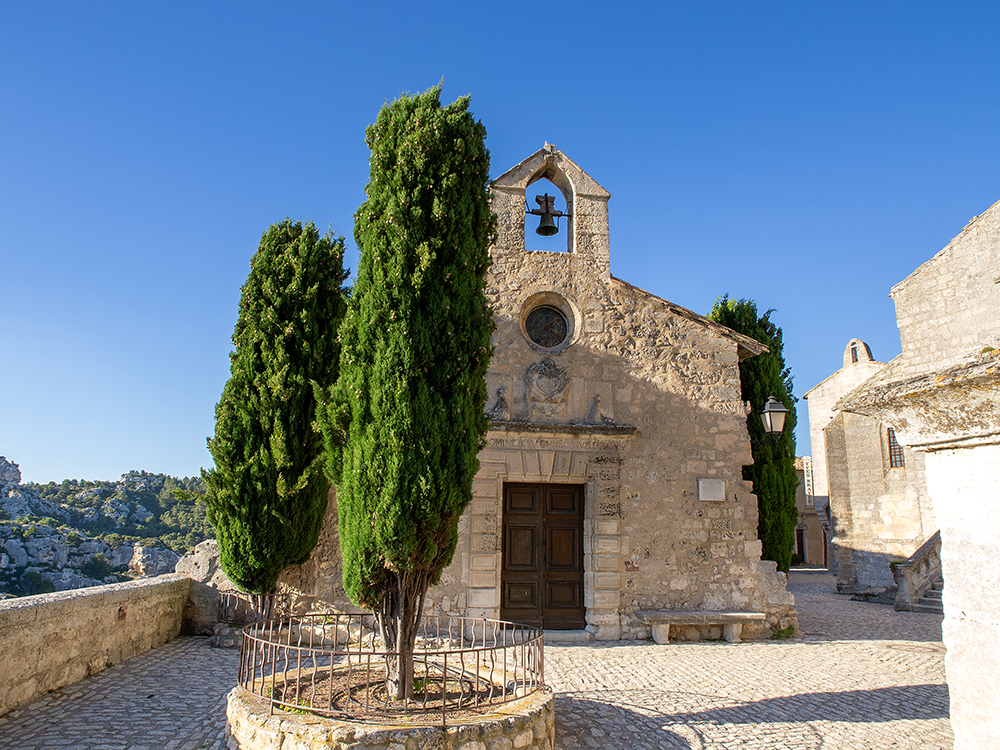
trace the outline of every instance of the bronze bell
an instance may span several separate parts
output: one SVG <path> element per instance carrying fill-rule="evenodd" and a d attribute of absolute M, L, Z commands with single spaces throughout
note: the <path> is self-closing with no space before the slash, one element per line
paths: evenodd
<path fill-rule="evenodd" d="M 543 236 L 552 236 L 558 233 L 558 227 L 554 220 L 555 217 L 559 217 L 567 215 L 560 211 L 554 209 L 555 197 L 546 193 L 542 196 L 536 196 L 535 200 L 539 207 L 526 213 L 540 216 L 540 221 L 535 233 Z"/>
<path fill-rule="evenodd" d="M 539 225 L 536 229 L 536 233 L 542 236 L 550 236 L 554 235 L 559 231 L 553 219 L 553 214 L 546 212 L 541 214 Z"/>

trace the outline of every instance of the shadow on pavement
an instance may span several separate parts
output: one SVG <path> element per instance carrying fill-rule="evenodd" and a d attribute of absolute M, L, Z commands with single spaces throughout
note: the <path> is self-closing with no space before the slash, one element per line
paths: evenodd
<path fill-rule="evenodd" d="M 947 685 L 923 684 L 850 691 L 803 693 L 748 702 L 738 702 L 728 706 L 678 713 L 666 713 L 651 706 L 668 694 L 647 689 L 611 691 L 606 702 L 600 693 L 580 694 L 558 694 L 557 699 L 558 712 L 588 714 L 597 718 L 609 709 L 642 711 L 639 717 L 653 721 L 728 723 L 736 724 L 782 722 L 807 722 L 820 721 L 864 723 L 910 720 L 931 720 L 949 717 L 949 697 Z"/>
<path fill-rule="evenodd" d="M 820 737 L 816 730 L 805 725 L 816 722 L 867 723 L 913 720 L 932 720 L 949 717 L 949 697 L 946 685 L 924 684 L 852 691 L 804 693 L 687 712 L 669 713 L 655 707 L 667 696 L 661 691 L 643 690 L 609 691 L 607 697 L 598 692 L 584 695 L 562 694 L 557 695 L 557 747 L 604 747 L 603 738 L 621 740 L 626 734 L 631 747 L 671 750 L 691 750 L 702 747 L 700 726 L 747 725 L 797 725 L 797 732 Z"/>
<path fill-rule="evenodd" d="M 807 693 L 765 699 L 760 701 L 694 712 L 687 712 L 666 716 L 670 721 L 726 723 L 808 722 L 819 721 L 866 723 L 905 720 L 931 720 L 949 717 L 949 699 L 947 685 L 923 684 L 851 691 Z"/>

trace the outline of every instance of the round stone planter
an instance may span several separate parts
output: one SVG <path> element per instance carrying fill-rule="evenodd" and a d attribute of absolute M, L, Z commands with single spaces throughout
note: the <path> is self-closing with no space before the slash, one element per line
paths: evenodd
<path fill-rule="evenodd" d="M 470 719 L 461 726 L 449 727 L 363 724 L 300 713 L 272 710 L 270 700 L 238 687 L 229 692 L 227 713 L 229 750 L 318 750 L 322 748 L 347 750 L 554 750 L 554 697 L 550 688 L 543 687 L 527 696 L 498 706 L 490 713 Z"/>

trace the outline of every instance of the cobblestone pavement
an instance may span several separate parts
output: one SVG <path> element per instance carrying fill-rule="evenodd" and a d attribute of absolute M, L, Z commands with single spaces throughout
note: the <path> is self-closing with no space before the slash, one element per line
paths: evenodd
<path fill-rule="evenodd" d="M 888 606 L 855 602 L 835 593 L 834 579 L 823 571 L 794 571 L 788 588 L 795 594 L 801 632 L 794 640 L 728 644 L 721 642 L 661 645 L 639 642 L 546 647 L 546 676 L 557 692 L 557 747 L 563 750 L 599 748 L 700 750 L 759 749 L 815 750 L 950 749 L 952 745 L 939 616 L 920 613 L 896 613 Z M 187 750 L 224 748 L 225 696 L 234 681 L 237 653 L 209 648 L 205 638 L 180 638 L 170 643 L 0 717 L 0 749 L 30 750 Z"/>
<path fill-rule="evenodd" d="M 238 661 L 238 650 L 209 648 L 206 637 L 181 637 L 93 676 L 51 693 L 0 718 L 0 750 L 193 750 L 203 748 L 219 750 L 225 747 L 225 696 L 234 684 Z"/>
<path fill-rule="evenodd" d="M 939 615 L 895 612 L 889 606 L 851 601 L 835 593 L 834 578 L 823 571 L 793 571 L 788 588 L 795 594 L 801 633 L 793 640 L 728 644 L 720 642 L 660 645 L 648 643 L 546 647 L 546 678 L 557 690 L 557 746 L 562 750 L 601 748 L 708 750 L 784 748 L 791 750 L 864 750 L 953 748 Z"/>

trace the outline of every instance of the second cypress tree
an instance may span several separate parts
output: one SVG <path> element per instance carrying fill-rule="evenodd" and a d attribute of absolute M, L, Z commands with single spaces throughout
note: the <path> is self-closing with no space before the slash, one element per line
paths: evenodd
<path fill-rule="evenodd" d="M 238 586 L 256 595 L 273 591 L 282 569 L 306 561 L 316 544 L 327 503 L 329 485 L 324 475 L 322 441 L 314 422 L 316 407 L 312 382 L 327 386 L 336 379 L 340 351 L 336 332 L 345 312 L 344 238 L 320 237 L 315 226 L 286 219 L 265 231 L 242 291 L 231 356 L 231 374 L 217 406 L 215 435 L 207 441 L 216 466 L 204 474 L 208 515 L 218 535 L 221 567 Z"/>

